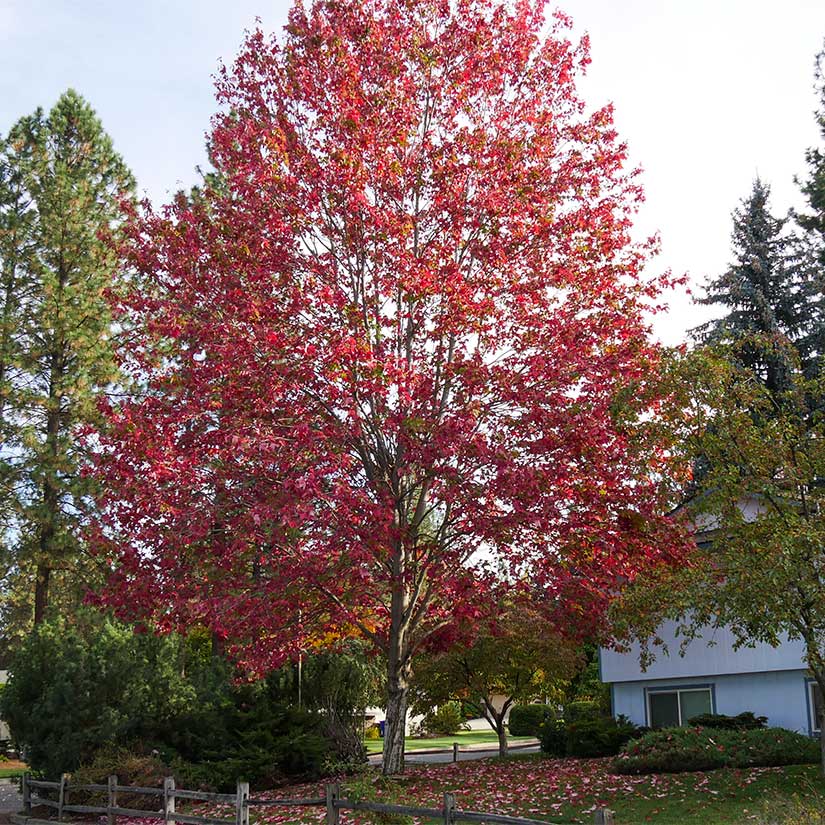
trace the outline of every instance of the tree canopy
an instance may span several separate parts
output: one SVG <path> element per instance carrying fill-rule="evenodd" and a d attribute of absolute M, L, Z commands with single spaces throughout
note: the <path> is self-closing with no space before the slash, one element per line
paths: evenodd
<path fill-rule="evenodd" d="M 180 197 L 157 213 L 147 204 L 132 216 L 126 254 L 139 279 L 118 310 L 135 324 L 121 352 L 125 368 L 142 382 L 142 393 L 111 408 L 97 475 L 106 482 L 96 541 L 117 559 L 110 599 L 124 615 L 149 614 L 164 628 L 199 620 L 227 639 L 247 667 L 268 669 L 318 640 L 360 634 L 386 655 L 388 708 L 383 770 L 402 770 L 404 718 L 413 656 L 443 646 L 495 606 L 489 596 L 499 560 L 516 581 L 529 580 L 577 616 L 571 627 L 597 620 L 612 595 L 642 568 L 678 558 L 684 544 L 664 512 L 660 479 L 670 480 L 666 451 L 648 427 L 660 352 L 649 338 L 649 314 L 670 278 L 648 276 L 642 269 L 655 243 L 633 244 L 630 223 L 642 193 L 606 106 L 588 113 L 574 86 L 589 60 L 587 42 L 570 43 L 562 14 L 547 22 L 545 3 L 372 1 L 296 5 L 282 38 L 251 32 L 233 65 L 221 72 L 210 148 L 216 173 L 193 198 Z"/>

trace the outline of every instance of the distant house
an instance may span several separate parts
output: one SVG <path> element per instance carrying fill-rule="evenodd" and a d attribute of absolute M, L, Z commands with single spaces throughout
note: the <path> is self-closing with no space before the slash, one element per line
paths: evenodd
<path fill-rule="evenodd" d="M 654 727 L 686 725 L 692 717 L 705 713 L 733 715 L 748 711 L 768 718 L 768 725 L 819 736 L 820 690 L 811 677 L 805 662 L 804 643 L 785 638 L 777 648 L 763 643 L 734 650 L 735 636 L 729 629 L 707 627 L 680 652 L 683 639 L 676 634 L 677 622 L 667 622 L 657 631 L 669 653 L 657 652 L 654 662 L 643 672 L 640 665 L 640 647 L 637 643 L 626 653 L 600 649 L 600 678 L 611 686 L 612 711 L 615 716 L 623 714 L 636 724 Z M 715 523 L 712 518 L 705 516 L 697 520 L 696 542 L 700 544 L 713 543 Z M 761 508 L 759 501 L 754 498 L 739 503 L 747 521 L 755 518 Z"/>
<path fill-rule="evenodd" d="M 763 644 L 734 650 L 734 637 L 730 630 L 706 628 L 703 635 L 690 641 L 683 656 L 678 655 L 682 639 L 676 636 L 676 623 L 668 622 L 658 632 L 669 649 L 669 655 L 660 653 L 644 673 L 639 664 L 639 646 L 635 645 L 625 654 L 603 648 L 600 652 L 600 673 L 602 681 L 610 684 L 613 715 L 623 714 L 636 724 L 657 727 L 684 725 L 694 716 L 708 712 L 735 715 L 748 710 L 767 718 L 769 726 L 780 727 L 818 736 L 820 692 L 810 676 L 804 661 L 803 642 L 786 640 L 776 648 Z"/>

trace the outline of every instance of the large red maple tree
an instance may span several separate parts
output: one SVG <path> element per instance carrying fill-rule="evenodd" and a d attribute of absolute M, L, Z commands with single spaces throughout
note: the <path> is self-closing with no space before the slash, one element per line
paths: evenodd
<path fill-rule="evenodd" d="M 148 204 L 132 216 L 127 255 L 136 274 L 132 290 L 116 299 L 126 327 L 122 357 L 142 391 L 112 408 L 96 471 L 106 480 L 97 540 L 117 555 L 110 601 L 169 628 L 200 621 L 228 640 L 242 664 L 260 671 L 325 640 L 356 632 L 372 641 L 387 657 L 385 772 L 402 771 L 407 683 L 415 653 L 446 640 L 489 608 L 500 575 L 546 590 L 549 599 L 581 617 L 597 615 L 619 585 L 650 564 L 667 563 L 680 545 L 663 513 L 657 484 L 667 458 L 662 445 L 645 435 L 658 356 L 645 316 L 666 283 L 641 270 L 652 247 L 630 239 L 631 217 L 642 196 L 607 108 L 587 113 L 574 82 L 588 62 L 587 42 L 570 43 L 568 20 L 532 0 L 319 0 L 295 6 L 281 38 L 251 32 L 234 64 L 221 72 L 210 147 L 215 171 L 198 191 L 154 212 Z"/>

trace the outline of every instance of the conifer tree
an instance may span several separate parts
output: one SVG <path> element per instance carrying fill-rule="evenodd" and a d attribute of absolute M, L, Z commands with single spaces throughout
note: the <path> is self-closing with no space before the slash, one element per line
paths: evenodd
<path fill-rule="evenodd" d="M 119 199 L 133 188 L 133 179 L 89 104 L 71 89 L 62 95 L 48 115 L 40 109 L 16 123 L 0 145 L 0 399 L 2 510 L 5 515 L 2 537 L 8 572 L 2 583 L 5 632 L 16 609 L 38 624 L 45 617 L 56 578 L 66 580 L 75 575 L 82 556 L 76 531 L 88 497 L 88 482 L 79 475 L 80 453 L 78 429 L 97 420 L 97 396 L 117 375 L 111 341 L 112 327 L 105 291 L 112 286 L 118 260 L 100 233 L 114 227 L 120 212 Z"/>
<path fill-rule="evenodd" d="M 807 202 L 806 210 L 795 215 L 797 222 L 804 233 L 809 244 L 812 275 L 807 288 L 809 312 L 808 323 L 804 339 L 804 348 L 807 354 L 806 367 L 809 375 L 821 372 L 822 361 L 825 356 L 825 48 L 817 55 L 816 84 L 820 100 L 820 107 L 815 117 L 822 139 L 821 146 L 809 148 L 805 155 L 809 173 L 807 179 L 800 182 L 802 192 Z"/>
<path fill-rule="evenodd" d="M 788 360 L 789 342 L 795 346 L 804 360 L 808 354 L 804 350 L 808 321 L 808 271 L 796 242 L 786 231 L 786 220 L 774 217 L 769 210 L 770 187 L 757 178 L 751 193 L 734 212 L 732 239 L 734 260 L 727 270 L 708 284 L 705 297 L 698 302 L 707 305 L 720 305 L 727 310 L 725 315 L 694 330 L 696 337 L 705 344 L 733 343 L 737 359 L 745 367 L 754 371 L 772 391 L 777 392 L 787 388 L 791 370 Z"/>

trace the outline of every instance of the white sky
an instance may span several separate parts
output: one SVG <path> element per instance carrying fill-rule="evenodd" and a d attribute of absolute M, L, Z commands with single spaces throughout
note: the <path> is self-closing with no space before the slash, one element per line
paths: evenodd
<path fill-rule="evenodd" d="M 773 208 L 779 214 L 800 201 L 792 176 L 804 172 L 804 149 L 820 140 L 812 117 L 817 104 L 813 88 L 814 56 L 825 40 L 825 0 L 569 0 L 559 6 L 574 18 L 577 30 L 591 33 L 593 63 L 581 91 L 592 106 L 613 100 L 619 132 L 629 144 L 633 162 L 642 166 L 648 199 L 637 225 L 642 233 L 661 232 L 663 251 L 654 266 L 688 273 L 695 285 L 724 269 L 729 259 L 730 212 L 749 191 L 756 173 L 773 186 Z M 91 102 L 144 190 L 155 200 L 196 181 L 194 166 L 205 163 L 204 137 L 214 106 L 211 77 L 220 57 L 230 60 L 257 15 L 268 30 L 282 27 L 289 3 L 277 0 L 0 0 L 0 132 L 38 106 L 50 107 L 65 88 L 74 87 Z M 668 343 L 676 343 L 707 315 L 682 295 L 673 301 L 670 313 L 656 322 L 656 331 Z"/>

